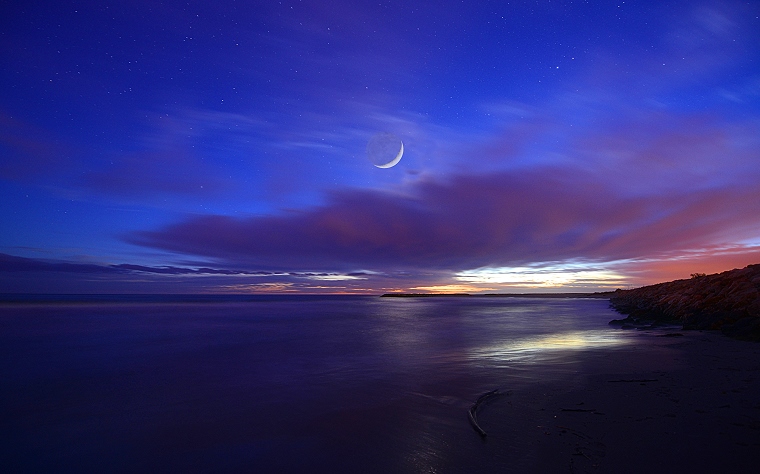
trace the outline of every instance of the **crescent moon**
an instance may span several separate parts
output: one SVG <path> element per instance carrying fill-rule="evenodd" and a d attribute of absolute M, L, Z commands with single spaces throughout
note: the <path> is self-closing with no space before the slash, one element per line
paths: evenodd
<path fill-rule="evenodd" d="M 381 165 L 373 165 L 378 168 L 385 169 L 390 168 L 394 166 L 399 163 L 403 155 L 404 151 L 404 145 L 402 140 L 400 149 L 398 153 L 394 159 L 388 163 Z"/>

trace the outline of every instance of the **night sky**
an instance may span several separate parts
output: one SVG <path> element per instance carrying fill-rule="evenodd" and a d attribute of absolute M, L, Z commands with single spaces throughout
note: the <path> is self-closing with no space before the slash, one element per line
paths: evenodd
<path fill-rule="evenodd" d="M 0 7 L 0 293 L 166 293 L 223 292 L 382 293 L 392 291 L 593 291 L 629 287 L 726 270 L 760 262 L 760 1 L 355 1 L 10 1 Z M 391 133 L 405 144 L 401 162 L 387 170 L 375 167 L 366 152 L 371 137 Z"/>

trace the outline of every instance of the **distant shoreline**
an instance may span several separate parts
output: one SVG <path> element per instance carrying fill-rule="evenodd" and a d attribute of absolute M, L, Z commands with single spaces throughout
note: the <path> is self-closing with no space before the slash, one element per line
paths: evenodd
<path fill-rule="evenodd" d="M 359 294 L 355 295 L 341 294 L 270 293 L 264 294 L 112 294 L 22 294 L 16 293 L 0 294 L 0 304 L 71 304 L 94 303 L 213 303 L 236 302 L 256 302 L 276 300 L 284 298 L 309 300 L 324 298 L 371 298 L 375 297 L 394 298 L 466 297 L 471 298 L 496 297 L 503 298 L 586 298 L 609 299 L 615 292 L 604 293 L 503 293 L 481 294 L 455 293 L 388 293 L 380 295 L 374 294 Z"/>

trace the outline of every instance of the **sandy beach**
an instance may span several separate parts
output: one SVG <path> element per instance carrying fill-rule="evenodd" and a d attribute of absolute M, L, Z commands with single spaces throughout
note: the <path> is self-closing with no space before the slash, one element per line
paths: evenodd
<path fill-rule="evenodd" d="M 615 349 L 594 350 L 583 352 L 581 367 L 572 381 L 548 382 L 526 391 L 513 390 L 482 407 L 478 414 L 479 423 L 488 434 L 483 442 L 484 456 L 514 472 L 751 472 L 760 462 L 760 344 L 734 340 L 715 332 L 660 330 L 640 331 L 631 344 Z"/>

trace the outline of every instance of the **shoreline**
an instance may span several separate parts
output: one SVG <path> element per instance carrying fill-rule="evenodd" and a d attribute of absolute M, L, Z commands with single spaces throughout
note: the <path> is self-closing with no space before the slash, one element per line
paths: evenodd
<path fill-rule="evenodd" d="M 718 330 L 733 338 L 760 342 L 760 263 L 742 268 L 711 275 L 693 274 L 692 278 L 657 284 L 629 290 L 618 290 L 613 293 L 610 299 L 611 306 L 618 312 L 627 316 L 625 319 L 613 320 L 611 324 L 634 327 L 678 322 L 686 330 L 697 329 Z"/>
<path fill-rule="evenodd" d="M 728 338 L 716 332 L 690 331 L 678 337 L 662 337 L 674 333 L 663 330 L 649 330 L 637 334 L 632 344 L 618 349 L 590 350 L 578 355 L 583 364 L 574 379 L 544 383 L 522 390 L 515 390 L 484 407 L 478 413 L 479 425 L 489 434 L 481 450 L 501 460 L 497 464 L 508 472 L 717 472 L 722 471 L 739 472 L 760 462 L 760 344 Z"/>

